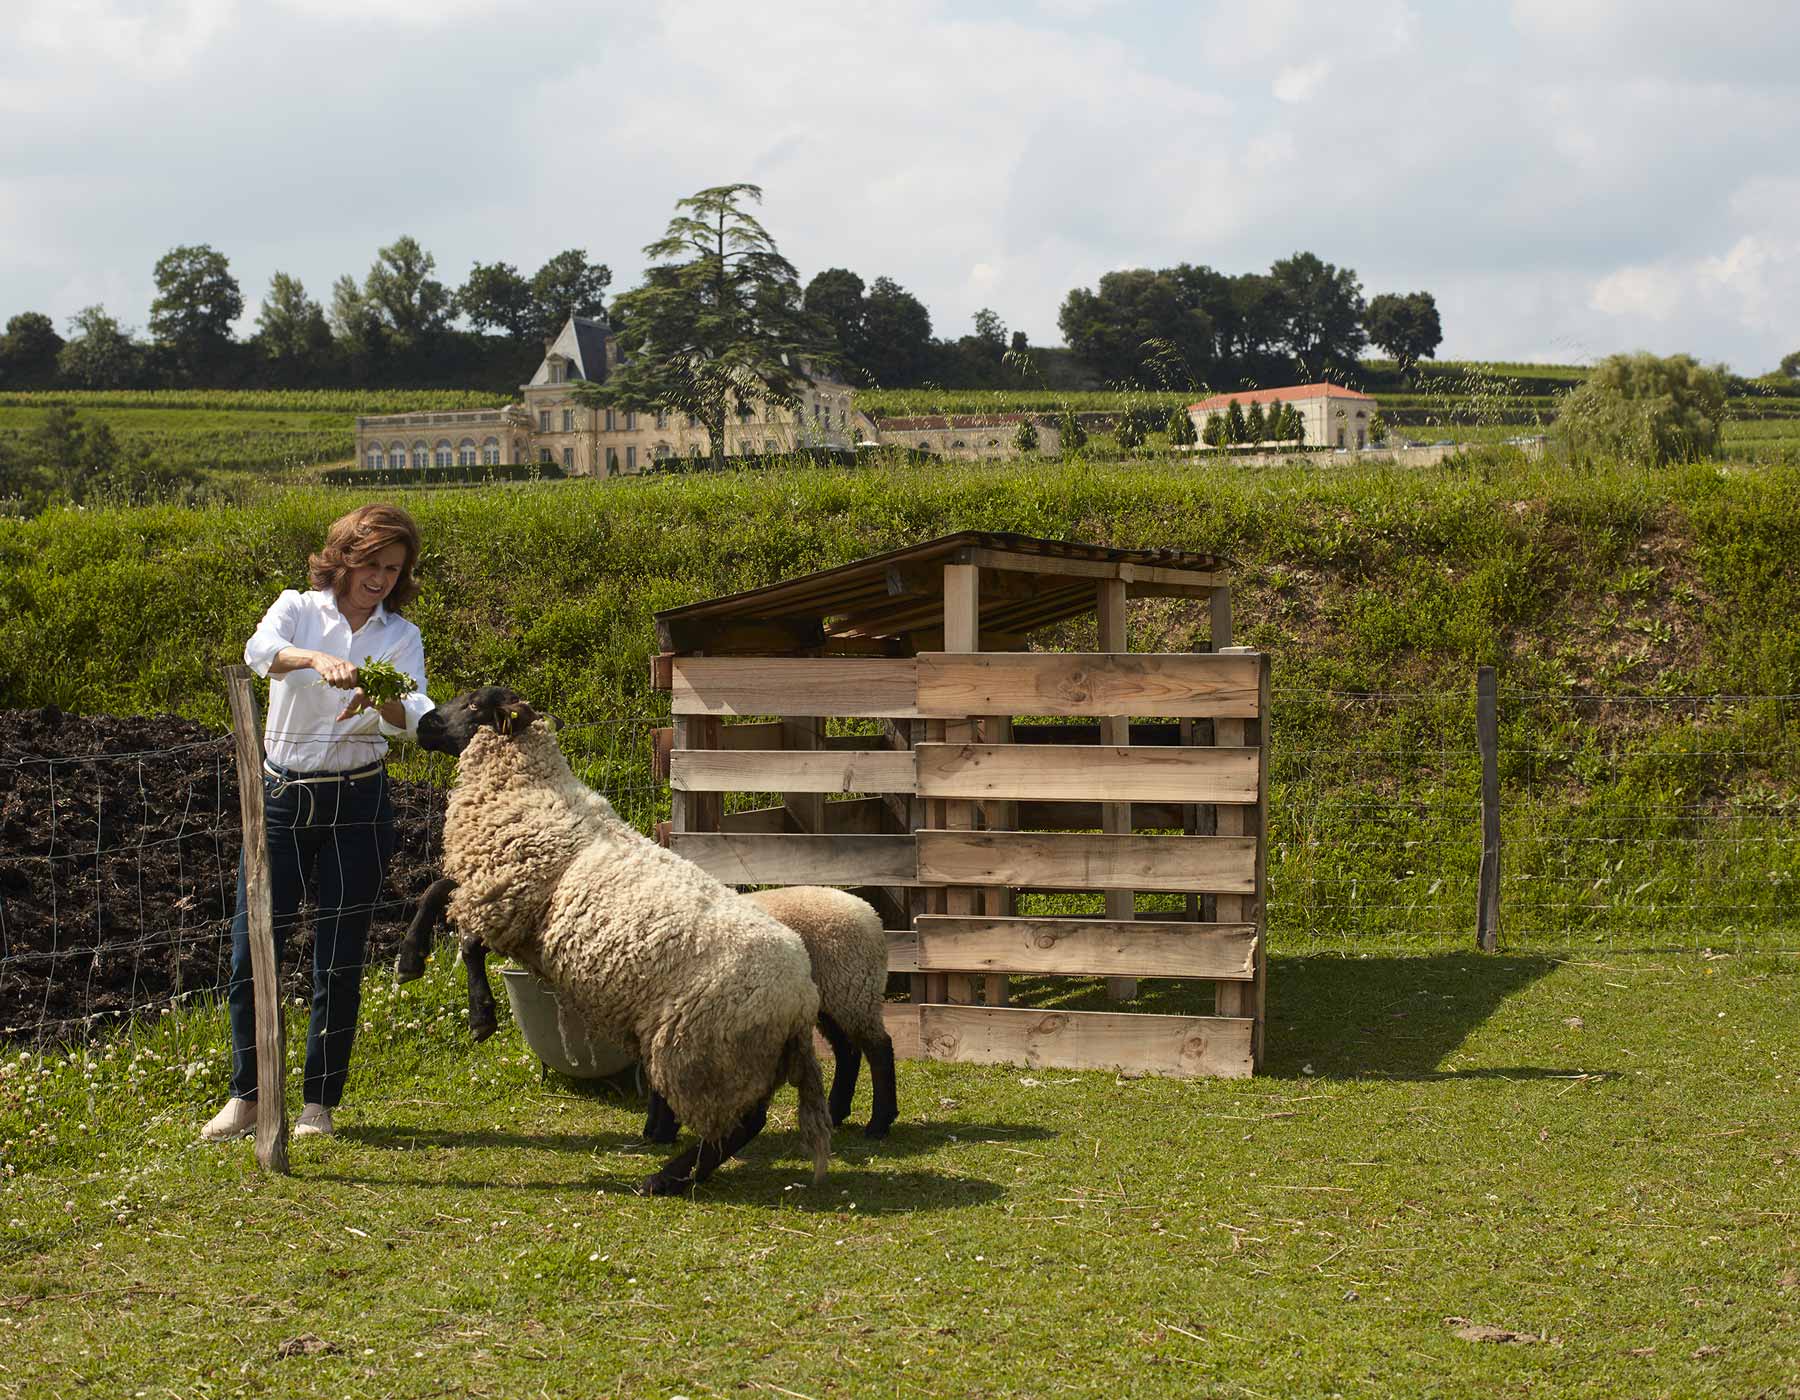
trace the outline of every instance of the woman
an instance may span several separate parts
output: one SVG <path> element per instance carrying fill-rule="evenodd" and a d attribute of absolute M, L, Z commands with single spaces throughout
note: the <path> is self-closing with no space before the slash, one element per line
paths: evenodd
<path fill-rule="evenodd" d="M 332 1133 L 332 1112 L 342 1097 L 359 1010 L 367 933 L 395 842 L 384 760 L 390 738 L 414 734 L 420 716 L 430 711 L 420 630 L 400 613 L 419 593 L 414 571 L 420 552 L 420 534 L 409 514 L 392 505 L 375 504 L 353 511 L 332 523 L 321 551 L 309 559 L 312 592 L 283 591 L 244 648 L 246 664 L 270 680 L 263 772 L 274 940 L 278 965 L 304 896 L 314 904 L 313 994 L 304 1069 L 303 1107 L 294 1136 Z M 203 1140 L 222 1141 L 252 1133 L 256 1122 L 257 1071 L 254 1005 L 244 867 L 240 864 L 228 1000 L 233 1049 L 232 1098 L 202 1130 Z M 415 684 L 412 694 L 376 707 L 357 682 L 360 663 L 388 661 Z"/>

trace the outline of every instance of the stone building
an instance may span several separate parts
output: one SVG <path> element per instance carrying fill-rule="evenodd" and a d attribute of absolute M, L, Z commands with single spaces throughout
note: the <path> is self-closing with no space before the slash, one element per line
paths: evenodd
<path fill-rule="evenodd" d="M 1370 445 L 1370 424 L 1379 407 L 1372 396 L 1325 382 L 1313 384 L 1215 395 L 1189 406 L 1187 411 L 1203 444 L 1208 423 L 1214 416 L 1225 417 L 1233 400 L 1245 414 L 1253 404 L 1261 404 L 1266 415 L 1272 405 L 1291 405 L 1301 416 L 1304 427 L 1304 445 L 1313 448 L 1362 448 Z"/>
<path fill-rule="evenodd" d="M 711 456 L 710 433 L 688 414 L 590 408 L 575 400 L 573 389 L 582 382 L 603 382 L 618 362 L 617 344 L 604 318 L 571 317 L 547 348 L 538 369 L 521 390 L 522 402 L 486 410 L 381 415 L 357 418 L 357 461 L 365 466 L 420 469 L 434 465 L 505 465 L 535 462 L 554 465 L 570 476 L 634 475 L 662 458 Z M 760 416 L 727 419 L 725 452 L 730 456 L 781 453 L 805 447 L 849 448 L 852 440 L 852 391 L 848 385 L 816 372 L 812 383 L 801 387 L 795 409 L 766 407 Z"/>
<path fill-rule="evenodd" d="M 873 445 L 920 451 L 951 459 L 978 460 L 1009 458 L 1020 456 L 1016 443 L 1020 425 L 1028 420 L 1034 424 L 1038 437 L 1037 453 L 1048 456 L 1060 455 L 1060 433 L 1056 416 L 1008 413 L 985 415 L 931 415 L 876 419 Z"/>

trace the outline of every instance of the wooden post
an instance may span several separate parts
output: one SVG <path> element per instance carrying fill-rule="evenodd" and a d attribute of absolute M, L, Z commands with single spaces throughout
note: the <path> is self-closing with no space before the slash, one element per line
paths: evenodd
<path fill-rule="evenodd" d="M 280 1004 L 279 971 L 273 939 L 271 893 L 262 776 L 262 734 L 247 667 L 240 664 L 224 667 L 239 785 L 249 943 L 253 974 L 258 1089 L 255 1149 L 257 1160 L 266 1171 L 289 1172 L 285 1082 L 285 1028 Z"/>
<path fill-rule="evenodd" d="M 1477 693 L 1477 725 L 1481 764 L 1482 839 L 1479 873 L 1477 922 L 1477 946 L 1483 951 L 1497 951 L 1500 923 L 1500 834 L 1496 673 L 1493 666 L 1479 667 Z"/>
<path fill-rule="evenodd" d="M 944 651 L 970 654 L 979 650 L 979 570 L 974 564 L 945 564 L 944 569 Z M 950 973 L 943 976 L 942 996 L 933 999 L 965 1004 L 973 1003 L 975 978 L 967 973 Z M 950 914 L 973 915 L 983 904 L 979 891 L 965 888 L 947 889 L 943 897 L 943 910 Z M 949 801 L 942 804 L 943 822 L 946 829 L 972 829 L 974 825 L 974 803 L 966 801 Z M 975 723 L 970 719 L 944 722 L 942 738 L 945 743 L 972 743 L 975 738 Z"/>
<path fill-rule="evenodd" d="M 1123 653 L 1129 651 L 1126 583 L 1121 579 L 1102 579 L 1098 585 L 1098 650 L 1103 653 Z M 1132 831 L 1131 805 L 1127 803 L 1101 802 L 1102 829 L 1105 833 L 1130 835 Z M 1135 892 L 1127 890 L 1106 892 L 1105 912 L 1107 920 L 1135 920 Z M 1101 745 L 1125 746 L 1130 742 L 1128 716 L 1101 717 L 1099 724 Z M 1115 1002 L 1132 1000 L 1137 994 L 1137 980 L 1129 977 L 1106 977 L 1107 998 Z"/>

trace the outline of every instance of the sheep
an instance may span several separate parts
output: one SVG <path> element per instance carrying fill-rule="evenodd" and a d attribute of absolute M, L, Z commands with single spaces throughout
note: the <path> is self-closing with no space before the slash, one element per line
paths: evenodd
<path fill-rule="evenodd" d="M 444 872 L 453 884 L 445 911 L 464 936 L 512 957 L 544 980 L 589 1025 L 641 1059 L 651 1086 L 700 1137 L 699 1144 L 669 1161 L 643 1184 L 651 1196 L 687 1191 L 761 1132 L 775 1087 L 791 1081 L 799 1090 L 799 1130 L 822 1182 L 829 1154 L 830 1114 L 810 1034 L 820 1004 L 804 944 L 794 932 L 693 865 L 638 834 L 571 772 L 547 723 L 511 690 L 486 686 L 436 708 L 417 726 L 420 746 L 461 758 L 445 817 Z"/>
<path fill-rule="evenodd" d="M 744 895 L 800 935 L 821 997 L 818 1027 L 834 1051 L 835 1067 L 828 1108 L 834 1128 L 848 1117 L 863 1055 L 869 1059 L 873 1099 L 865 1137 L 884 1138 L 898 1114 L 893 1048 L 883 1022 L 882 1007 L 887 967 L 886 937 L 878 915 L 863 899 L 829 887 L 788 887 Z M 425 892 L 396 959 L 396 980 L 404 982 L 422 976 L 434 929 L 442 920 L 454 882 L 446 878 L 434 882 Z M 464 937 L 460 946 L 466 970 L 471 1033 L 478 1042 L 492 1034 L 497 1025 L 496 1006 L 486 975 L 486 948 L 478 938 Z M 673 1143 L 680 1125 L 667 1106 L 653 1091 L 643 1136 L 651 1142 Z"/>
<path fill-rule="evenodd" d="M 833 1126 L 843 1123 L 849 1112 L 863 1055 L 869 1059 L 872 1091 L 871 1115 L 863 1134 L 871 1139 L 885 1138 L 898 1113 L 893 1046 L 884 1024 L 883 1005 L 888 963 L 887 939 L 879 916 L 867 902 L 847 892 L 829 887 L 802 886 L 766 890 L 743 896 L 798 933 L 807 950 L 820 996 L 819 1028 L 834 1052 L 835 1069 L 828 1103 Z M 680 1123 L 653 1092 L 644 1132 L 648 1141 L 673 1142 Z"/>

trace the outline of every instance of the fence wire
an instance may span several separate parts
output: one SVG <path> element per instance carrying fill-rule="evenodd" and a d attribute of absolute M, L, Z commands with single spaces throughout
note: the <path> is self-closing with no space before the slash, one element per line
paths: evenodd
<path fill-rule="evenodd" d="M 1501 692 L 1499 707 L 1502 835 L 1501 944 L 1800 948 L 1800 707 L 1795 697 L 1715 695 L 1608 697 Z M 241 839 L 236 772 L 229 738 L 179 720 L 43 718 L 22 711 L 0 742 L 0 1040 L 33 1043 L 83 1039 L 98 1029 L 219 991 L 226 979 Z M 1321 948 L 1473 946 L 1482 821 L 1473 685 L 1465 692 L 1372 694 L 1277 689 L 1271 731 L 1268 928 L 1275 953 Z M 390 763 L 398 849 L 373 912 L 368 959 L 387 962 L 420 893 L 438 872 L 448 759 L 403 752 Z M 576 772 L 643 833 L 668 816 L 669 792 L 651 777 L 651 731 L 667 721 L 648 715 L 564 728 L 558 737 Z M 286 987 L 304 996 L 311 963 L 306 923 L 289 940 Z"/>

